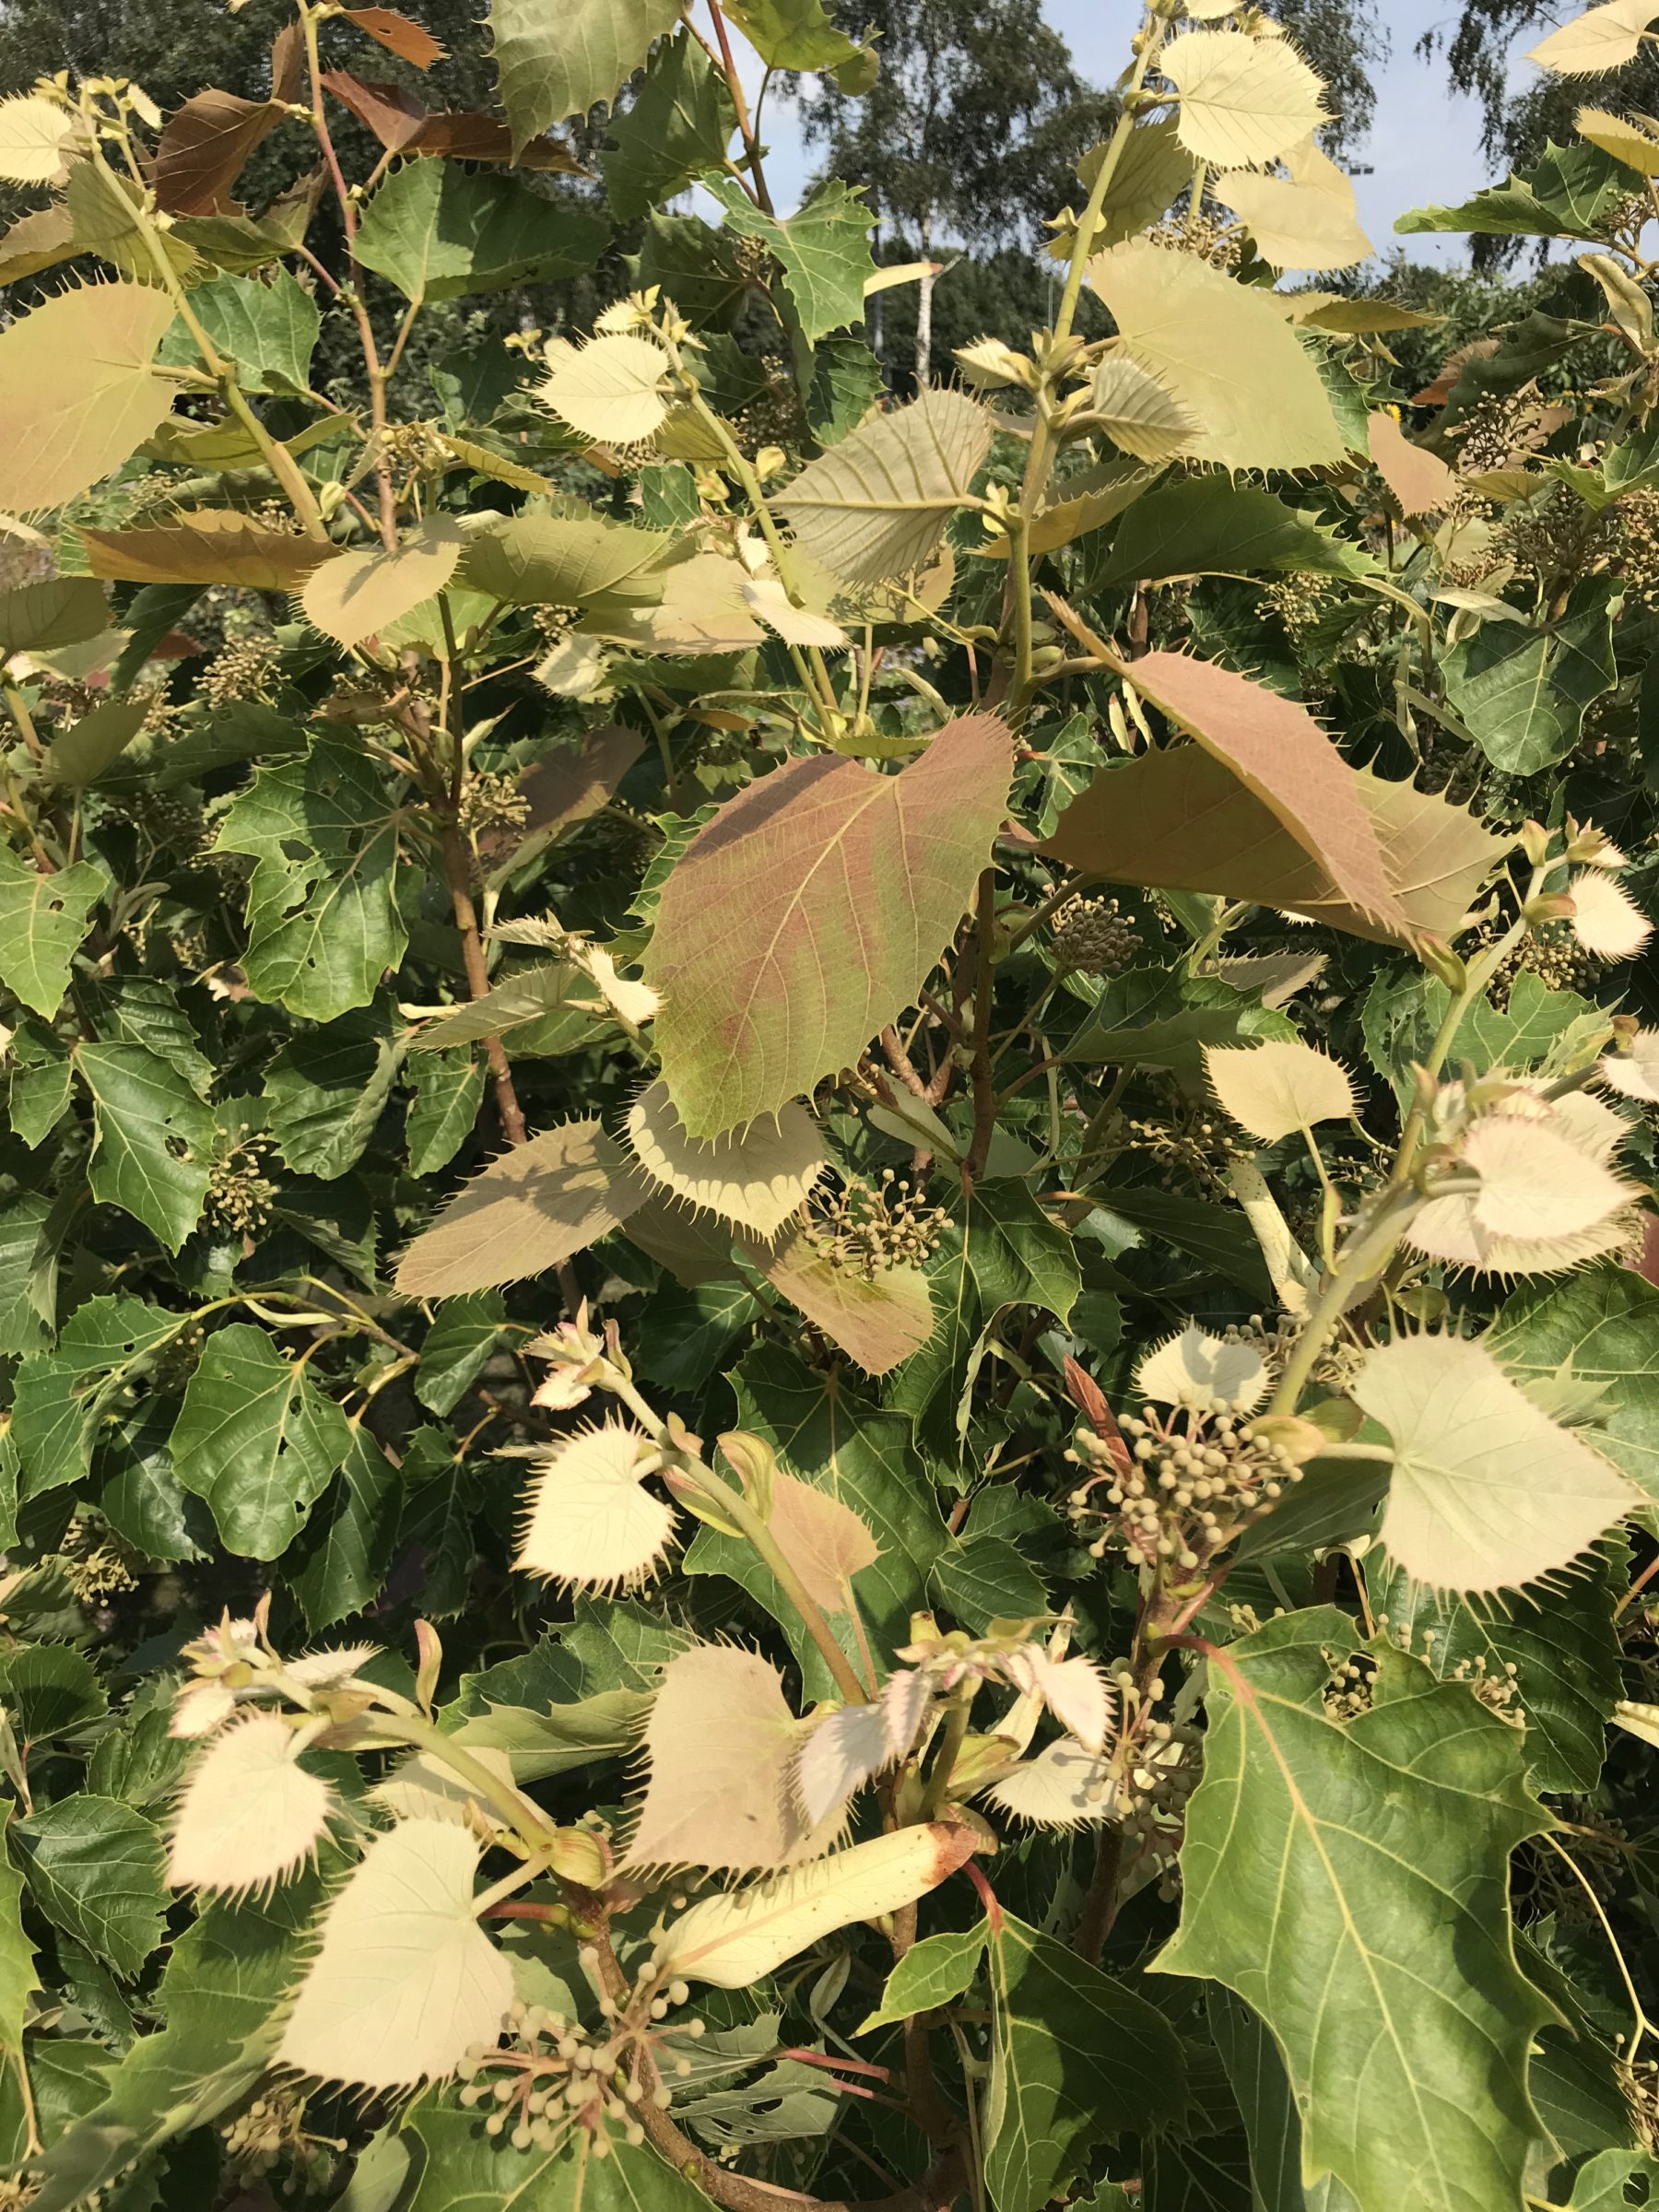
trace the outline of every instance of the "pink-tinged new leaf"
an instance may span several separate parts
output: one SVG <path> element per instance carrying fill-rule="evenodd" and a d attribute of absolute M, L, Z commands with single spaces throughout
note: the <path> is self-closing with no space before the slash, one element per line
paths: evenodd
<path fill-rule="evenodd" d="M 663 889 L 647 977 L 665 1003 L 655 1029 L 663 1072 L 688 1135 L 709 1138 L 777 1111 L 858 1057 L 870 1039 L 910 1004 L 966 909 L 1005 811 L 1012 766 L 1010 732 L 999 719 L 981 713 L 947 724 L 923 756 L 897 775 L 877 775 L 852 759 L 821 756 L 789 762 L 731 800 L 688 846 Z"/>
<path fill-rule="evenodd" d="M 1403 515 L 1408 519 L 1446 509 L 1459 491 L 1459 478 L 1442 459 L 1406 438 L 1398 423 L 1389 415 L 1379 410 L 1369 417 L 1368 437 L 1371 458 Z"/>
<path fill-rule="evenodd" d="M 251 101 L 222 89 L 208 88 L 186 100 L 170 118 L 159 141 L 155 159 L 155 183 L 161 208 L 174 216 L 209 216 L 237 212 L 229 195 L 252 152 L 287 113 L 276 100 Z"/>

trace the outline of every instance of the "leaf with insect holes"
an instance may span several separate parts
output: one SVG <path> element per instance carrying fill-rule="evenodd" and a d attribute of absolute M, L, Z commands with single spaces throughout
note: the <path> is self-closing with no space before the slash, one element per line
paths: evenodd
<path fill-rule="evenodd" d="M 947 724 L 922 756 L 895 776 L 877 775 L 852 759 L 819 755 L 778 768 L 725 804 L 683 851 L 662 890 L 646 978 L 664 1001 L 655 1030 L 663 1074 L 688 1135 L 705 1139 L 773 1113 L 857 1058 L 870 1038 L 909 1005 L 965 911 L 1003 818 L 1012 764 L 1008 726 L 992 715 L 969 715 Z"/>
<path fill-rule="evenodd" d="M 1368 1353 L 1350 1392 L 1357 1404 L 1388 1433 L 1395 1462 L 1381 1529 L 1381 1540 L 1402 1569 L 1430 1587 L 1475 1594 L 1518 1588 L 1573 1561 L 1640 1501 L 1639 1492 L 1612 1464 L 1540 1410 L 1483 1345 L 1456 1337 L 1427 1335 L 1398 1339 Z"/>
<path fill-rule="evenodd" d="M 306 618 L 316 629 L 347 649 L 381 631 L 444 588 L 453 574 L 465 541 L 453 524 L 441 520 L 420 524 L 394 549 L 346 551 L 312 571 L 300 595 Z"/>
<path fill-rule="evenodd" d="M 67 988 L 72 961 L 89 926 L 91 911 L 112 888 L 101 868 L 81 860 L 65 869 L 43 873 L 7 848 L 0 848 L 0 980 L 27 1006 L 48 1021 L 56 1016 Z"/>
<path fill-rule="evenodd" d="M 536 1474 L 526 1496 L 514 1566 L 517 1570 L 565 1584 L 593 1589 L 609 1589 L 644 1580 L 663 1559 L 675 1528 L 674 1509 L 644 1488 L 640 1463 L 652 1447 L 643 1433 L 609 1420 L 601 1427 L 576 1431 L 535 1454 Z"/>
<path fill-rule="evenodd" d="M 261 591 L 296 591 L 323 564 L 336 559 L 335 548 L 327 543 L 270 528 L 253 516 L 229 508 L 175 512 L 164 524 L 121 530 L 86 529 L 81 535 L 92 575 L 142 583 L 172 584 L 188 582 L 230 584 Z"/>
<path fill-rule="evenodd" d="M 677 0 L 562 0 L 557 12 L 549 12 L 545 0 L 495 0 L 490 11 L 501 103 L 512 129 L 514 148 L 521 147 L 569 116 L 583 115 L 598 102 L 609 103 L 632 74 L 644 64 L 654 41 L 673 30 L 680 15 Z"/>
<path fill-rule="evenodd" d="M 177 1478 L 185 1489 L 207 1500 L 226 1548 L 244 1558 L 275 1559 L 282 1554 L 351 1450 L 351 1427 L 338 1406 L 319 1390 L 302 1363 L 286 1359 L 265 1329 L 236 1322 L 213 1334 L 186 1388 L 170 1443 Z"/>
<path fill-rule="evenodd" d="M 581 347 L 555 339 L 547 348 L 548 371 L 535 393 L 539 402 L 585 437 L 604 443 L 627 446 L 649 440 L 666 419 L 670 403 L 666 387 L 671 370 L 667 355 L 652 340 L 636 333 L 598 335 Z"/>
<path fill-rule="evenodd" d="M 192 1770 L 172 1820 L 167 1878 L 174 1886 L 236 1894 L 274 1886 L 291 1877 L 309 1863 L 324 1831 L 335 1801 L 329 1784 L 297 1763 L 294 1729 L 275 1714 L 254 1712 L 214 1735 Z"/>
<path fill-rule="evenodd" d="M 749 1987 L 790 1959 L 840 1928 L 901 1910 L 938 1886 L 971 1858 L 981 1839 L 969 1827 L 935 1822 L 903 1828 L 747 1889 L 707 1899 L 669 1924 L 658 1941 L 654 1959 L 660 1980 L 679 1979 L 735 1989 Z"/>
<path fill-rule="evenodd" d="M 1253 1412 L 1267 1388 L 1268 1377 L 1265 1360 L 1253 1346 L 1244 1342 L 1230 1342 L 1208 1335 L 1194 1323 L 1144 1355 L 1135 1371 L 1135 1388 L 1143 1398 L 1199 1413 Z"/>
<path fill-rule="evenodd" d="M 751 1872 L 794 1864 L 826 1850 L 836 1829 L 808 1820 L 794 1787 L 794 1764 L 806 1730 L 788 1708 L 777 1669 L 755 1653 L 723 1645 L 697 1644 L 675 1656 L 665 1669 L 643 1735 L 648 1771 L 646 1793 L 627 1856 L 631 1866 L 688 1865 Z"/>
<path fill-rule="evenodd" d="M 182 1072 L 159 1054 L 135 1042 L 85 1043 L 75 1047 L 74 1065 L 94 1104 L 94 1142 L 88 1178 L 91 1193 L 100 1202 L 117 1206 L 143 1223 L 171 1251 L 177 1253 L 200 1218 L 210 1182 L 215 1134 L 215 1115 Z"/>
<path fill-rule="evenodd" d="M 1302 468 L 1340 464 L 1348 443 L 1333 413 L 1316 366 L 1273 300 L 1191 256 L 1171 254 L 1145 240 L 1134 238 L 1098 254 L 1088 265 L 1090 282 L 1118 324 L 1121 354 L 1148 371 L 1202 426 L 1184 452 L 1227 468 Z"/>
<path fill-rule="evenodd" d="M 1407 440 L 1395 418 L 1383 411 L 1374 411 L 1368 418 L 1369 455 L 1403 515 L 1408 519 L 1445 510 L 1459 493 L 1459 478 L 1444 461 L 1422 446 Z"/>
<path fill-rule="evenodd" d="M 1643 35 L 1659 17 L 1659 0 L 1606 0 L 1554 31 L 1527 52 L 1526 59 L 1560 76 L 1597 76 L 1616 71 L 1638 57 Z"/>
<path fill-rule="evenodd" d="M 1386 782 L 1364 771 L 1354 775 L 1354 788 L 1375 830 L 1400 919 L 1385 921 L 1359 908 L 1344 892 L 1294 823 L 1288 826 L 1236 776 L 1225 761 L 1193 744 L 1149 751 L 1102 771 L 1066 809 L 1041 850 L 1108 880 L 1218 894 L 1298 912 L 1363 937 L 1385 941 L 1456 933 L 1481 885 L 1511 841 L 1493 835 L 1471 814 L 1406 782 Z"/>
<path fill-rule="evenodd" d="M 174 311 L 166 291 L 146 284 L 115 282 L 70 288 L 51 297 L 0 333 L 0 414 L 7 431 L 0 464 L 0 508 L 15 514 L 57 507 L 88 489 L 124 461 L 154 432 L 170 412 L 173 387 L 151 372 L 150 364 Z"/>
<path fill-rule="evenodd" d="M 420 1298 L 442 1298 L 524 1280 L 551 1269 L 625 1221 L 648 1195 L 649 1185 L 595 1120 L 561 1124 L 508 1152 L 465 1183 L 404 1254 L 395 1277 L 399 1291 Z"/>
<path fill-rule="evenodd" d="M 0 100 L 0 177 L 18 183 L 49 183 L 60 178 L 64 166 L 64 147 L 76 129 L 76 116 L 69 108 L 38 95 L 19 95 Z"/>
<path fill-rule="evenodd" d="M 774 1116 L 759 1118 L 745 1129 L 708 1142 L 687 1136 L 665 1083 L 659 1080 L 646 1088 L 630 1109 L 626 1124 L 627 1140 L 641 1169 L 654 1185 L 699 1209 L 713 1214 L 770 1241 L 802 1207 L 829 1163 L 817 1125 L 805 1106 L 792 1100 Z"/>
<path fill-rule="evenodd" d="M 1442 1681 L 1382 1639 L 1367 1649 L 1374 1667 L 1369 1708 L 1345 1719 L 1327 1703 L 1332 1665 L 1346 1660 L 1357 1639 L 1354 1620 L 1333 1606 L 1290 1612 L 1232 1644 L 1209 1675 L 1204 1774 L 1187 1807 L 1181 1924 L 1156 1971 L 1224 1983 L 1263 2017 L 1278 2045 L 1303 2122 L 1302 2159 L 1310 2187 L 1330 2172 L 1365 2212 L 1477 2212 L 1522 2204 L 1523 2177 L 1541 2130 L 1527 2082 L 1533 2041 L 1553 2009 L 1517 1967 L 1508 1891 L 1512 1851 L 1551 1821 L 1524 1784 L 1524 1738 L 1459 1681 Z"/>
<path fill-rule="evenodd" d="M 1205 1068 L 1211 1088 L 1228 1115 L 1261 1143 L 1270 1144 L 1323 1122 L 1350 1120 L 1358 1110 L 1352 1085 L 1345 1070 L 1324 1052 L 1298 1041 L 1268 1040 L 1253 1047 L 1205 1047 Z"/>
<path fill-rule="evenodd" d="M 818 563 L 848 582 L 876 582 L 910 573 L 929 561 L 953 513 L 970 498 L 973 480 L 988 456 L 994 427 L 986 411 L 964 394 L 941 388 L 864 424 L 819 456 L 776 495 L 775 504 Z"/>
<path fill-rule="evenodd" d="M 1574 936 L 1586 950 L 1606 961 L 1630 959 L 1641 951 L 1652 936 L 1653 926 L 1624 888 L 1600 867 L 1592 867 L 1574 874 L 1567 888 L 1573 902 L 1571 926 Z"/>
<path fill-rule="evenodd" d="M 1158 65 L 1181 95 L 1176 128 L 1182 144 L 1194 159 L 1223 169 L 1260 166 L 1280 159 L 1326 123 L 1321 79 L 1288 42 L 1281 39 L 1254 39 L 1240 31 L 1185 30 L 1161 50 Z"/>
<path fill-rule="evenodd" d="M 1035 1828 L 1065 1829 L 1098 1823 L 1112 1817 L 1117 1803 L 1119 1785 L 1111 1762 L 1065 1735 L 1047 1744 L 1036 1757 L 1014 1766 L 985 1791 L 986 1798 L 1001 1811 Z"/>
<path fill-rule="evenodd" d="M 494 2047 L 513 1993 L 511 1965 L 477 1923 L 473 1904 L 481 1845 L 466 1829 L 448 1820 L 410 1819 L 376 1838 L 323 1916 L 320 1945 L 298 1989 L 281 2033 L 277 2060 L 301 2075 L 375 2090 L 408 2088 L 453 2074 L 473 2044 Z"/>

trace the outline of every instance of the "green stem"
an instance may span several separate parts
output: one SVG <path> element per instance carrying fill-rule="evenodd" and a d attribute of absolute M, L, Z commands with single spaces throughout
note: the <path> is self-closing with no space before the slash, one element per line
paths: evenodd
<path fill-rule="evenodd" d="M 1311 1310 L 1268 1409 L 1271 1415 L 1293 1415 L 1320 1356 L 1343 1318 L 1390 1260 L 1409 1220 L 1424 1201 L 1420 1194 L 1407 1184 L 1384 1190 L 1361 1217 L 1335 1272 L 1330 1276 Z"/>
<path fill-rule="evenodd" d="M 500 1818 L 528 1857 L 544 1857 L 557 1838 L 551 1824 L 536 1823 L 536 1832 L 532 1831 L 525 1817 L 533 1808 L 514 1791 L 436 1725 L 410 1715 L 403 1720 L 374 1713 L 365 1718 L 365 1730 L 371 1739 L 406 1745 L 428 1754 L 445 1765 Z"/>

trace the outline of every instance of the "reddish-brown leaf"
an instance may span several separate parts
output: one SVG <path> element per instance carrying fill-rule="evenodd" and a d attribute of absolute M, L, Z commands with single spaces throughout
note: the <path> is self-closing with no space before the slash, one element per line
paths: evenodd
<path fill-rule="evenodd" d="M 1372 412 L 1368 424 L 1369 449 L 1372 462 L 1406 519 L 1438 512 L 1449 506 L 1459 488 L 1459 478 L 1441 458 L 1406 439 L 1396 420 L 1384 411 Z"/>
<path fill-rule="evenodd" d="M 1005 811 L 1012 763 L 1011 734 L 997 717 L 978 713 L 947 724 L 920 758 L 897 775 L 877 775 L 852 759 L 823 755 L 791 761 L 730 800 L 688 846 L 663 888 L 647 979 L 665 1001 L 656 1029 L 663 1072 L 688 1134 L 708 1138 L 771 1112 L 855 1060 L 872 1037 L 911 1004 L 966 909 Z"/>
<path fill-rule="evenodd" d="M 423 71 L 446 55 L 447 51 L 427 29 L 395 9 L 372 6 L 343 9 L 341 17 L 400 59 Z"/>
<path fill-rule="evenodd" d="M 378 80 L 364 80 L 345 70 L 332 70 L 323 73 L 321 82 L 389 151 L 397 152 L 408 149 L 432 117 L 423 102 L 402 88 Z"/>
<path fill-rule="evenodd" d="M 306 75 L 306 53 L 301 27 L 297 20 L 284 25 L 273 40 L 271 53 L 272 100 L 297 103 L 303 99 Z"/>
<path fill-rule="evenodd" d="M 580 176 L 590 173 L 566 147 L 546 136 L 535 139 L 514 153 L 508 125 L 486 115 L 467 111 L 441 111 L 429 116 L 411 150 L 423 155 L 440 156 Z"/>
<path fill-rule="evenodd" d="M 622 725 L 613 725 L 590 732 L 578 750 L 556 752 L 519 778 L 518 791 L 530 808 L 524 822 L 479 838 L 479 856 L 487 874 L 506 873 L 525 864 L 556 841 L 565 830 L 591 818 L 606 806 L 645 746 L 641 735 Z"/>
<path fill-rule="evenodd" d="M 1385 868 L 1377 830 L 1358 789 L 1356 773 L 1304 707 L 1217 665 L 1179 653 L 1153 653 L 1135 662 L 1130 676 L 1136 690 L 1231 771 L 1322 866 L 1346 901 L 1394 935 L 1407 927 Z"/>
<path fill-rule="evenodd" d="M 159 204 L 167 213 L 181 216 L 206 216 L 231 211 L 229 192 L 253 151 L 285 115 L 285 107 L 277 100 L 252 101 L 218 88 L 209 88 L 187 100 L 169 119 L 157 147 L 154 173 Z"/>
<path fill-rule="evenodd" d="M 1390 923 L 1353 906 L 1324 867 L 1223 762 L 1194 745 L 1181 745 L 1105 769 L 1068 808 L 1041 851 L 1109 880 L 1212 893 L 1300 912 L 1353 935 L 1385 942 L 1453 935 L 1505 846 L 1465 812 L 1406 782 L 1394 783 L 1344 767 L 1377 838 L 1399 919 Z"/>

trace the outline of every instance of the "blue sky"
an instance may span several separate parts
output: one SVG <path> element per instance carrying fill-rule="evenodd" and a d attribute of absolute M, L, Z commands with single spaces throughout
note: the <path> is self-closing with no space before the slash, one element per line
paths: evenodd
<path fill-rule="evenodd" d="M 1408 207 L 1432 201 L 1456 202 L 1489 180 L 1478 146 L 1480 117 L 1476 102 L 1449 95 L 1442 64 L 1419 62 L 1413 50 L 1422 31 L 1454 20 L 1457 0 L 1383 0 L 1379 11 L 1390 28 L 1393 53 L 1378 76 L 1378 112 L 1371 144 L 1360 157 L 1371 165 L 1372 173 L 1355 179 L 1362 219 L 1380 252 L 1389 250 L 1394 217 Z M 1042 0 L 1045 15 L 1067 39 L 1079 71 L 1100 84 L 1114 79 L 1125 58 L 1129 35 L 1141 18 L 1138 0 Z M 812 167 L 786 108 L 770 105 L 763 122 L 771 150 L 767 171 L 780 207 L 796 202 Z M 1413 257 L 1461 262 L 1466 253 L 1463 240 L 1424 237 L 1411 241 Z M 1528 64 L 1517 63 L 1518 77 L 1530 74 Z"/>

